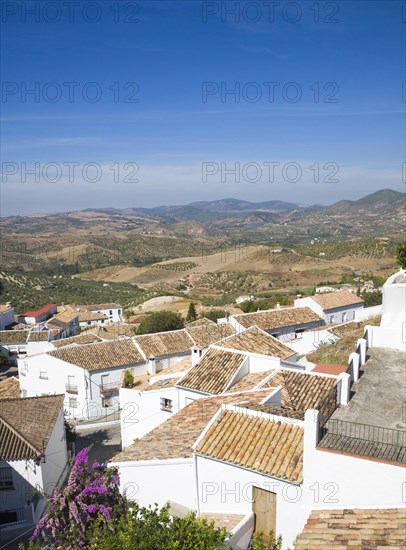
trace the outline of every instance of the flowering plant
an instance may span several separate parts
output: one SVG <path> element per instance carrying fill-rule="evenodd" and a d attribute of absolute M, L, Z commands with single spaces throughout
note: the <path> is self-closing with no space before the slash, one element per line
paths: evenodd
<path fill-rule="evenodd" d="M 32 537 L 33 541 L 48 544 L 50 548 L 62 548 L 66 550 L 81 550 L 89 547 L 91 540 L 89 525 L 96 519 L 112 529 L 113 517 L 125 511 L 125 502 L 119 491 L 119 477 L 116 468 L 107 468 L 95 461 L 89 468 L 89 448 L 85 448 L 76 455 L 66 486 L 60 491 L 56 488 L 53 494 L 48 500 L 48 513 L 39 521 Z"/>

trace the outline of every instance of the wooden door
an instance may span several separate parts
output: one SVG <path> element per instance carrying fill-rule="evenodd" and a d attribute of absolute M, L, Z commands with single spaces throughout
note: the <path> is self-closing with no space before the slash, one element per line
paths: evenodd
<path fill-rule="evenodd" d="M 276 506 L 277 494 L 257 487 L 253 487 L 253 511 L 255 515 L 255 532 L 262 531 L 266 536 L 271 530 L 276 537 Z"/>

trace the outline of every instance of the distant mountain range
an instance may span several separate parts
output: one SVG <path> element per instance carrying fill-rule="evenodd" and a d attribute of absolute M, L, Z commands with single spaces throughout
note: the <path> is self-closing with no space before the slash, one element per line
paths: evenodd
<path fill-rule="evenodd" d="M 151 208 L 139 207 L 128 208 L 123 210 L 112 208 L 88 208 L 82 212 L 95 212 L 114 213 L 129 212 L 144 214 L 149 216 L 170 217 L 181 219 L 195 219 L 200 222 L 204 218 L 218 217 L 227 214 L 227 216 L 245 213 L 264 211 L 277 213 L 307 209 L 311 210 L 320 209 L 327 213 L 337 214 L 341 212 L 356 211 L 366 208 L 379 208 L 391 206 L 396 203 L 400 203 L 405 200 L 405 194 L 391 189 L 383 189 L 357 200 L 342 200 L 328 206 L 316 205 L 300 205 L 295 203 L 277 200 L 258 202 L 252 202 L 234 198 L 227 198 L 210 201 L 198 201 L 183 205 L 163 205 Z M 211 212 L 215 216 L 210 216 Z"/>

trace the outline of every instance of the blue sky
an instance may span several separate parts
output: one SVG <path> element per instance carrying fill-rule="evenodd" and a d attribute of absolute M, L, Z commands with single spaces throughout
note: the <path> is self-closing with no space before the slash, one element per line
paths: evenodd
<path fill-rule="evenodd" d="M 57 12 L 54 2 L 2 2 L 2 44 L 1 148 L 2 158 L 1 215 L 72 210 L 93 207 L 151 206 L 231 197 L 253 200 L 281 199 L 302 203 L 331 203 L 342 198 L 357 198 L 384 187 L 402 190 L 401 167 L 405 159 L 405 123 L 402 84 L 405 79 L 405 27 L 401 1 L 342 0 L 335 2 L 275 2 L 273 17 L 268 2 L 145 1 L 140 2 L 81 1 L 79 6 L 63 4 Z M 268 163 L 275 163 L 274 178 L 269 178 Z M 37 96 L 25 92 L 35 88 Z M 35 169 L 37 175 L 23 173 Z"/>

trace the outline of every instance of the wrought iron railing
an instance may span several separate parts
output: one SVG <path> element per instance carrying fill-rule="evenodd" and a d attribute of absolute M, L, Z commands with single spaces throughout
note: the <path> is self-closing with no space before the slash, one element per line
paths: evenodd
<path fill-rule="evenodd" d="M 350 422 L 346 420 L 340 420 L 336 418 L 331 418 L 328 422 L 328 432 L 338 435 L 342 435 L 346 437 L 351 437 L 355 439 L 360 439 L 364 441 L 370 441 L 374 443 L 382 443 L 388 445 L 395 445 L 399 447 L 406 447 L 406 430 L 396 430 L 392 428 L 385 428 L 381 426 L 372 426 L 369 424 L 361 424 L 354 422 Z"/>
<path fill-rule="evenodd" d="M 120 383 L 118 380 L 117 382 L 113 382 L 103 383 L 102 384 L 100 388 L 100 393 L 108 393 L 113 391 L 119 388 Z"/>
<path fill-rule="evenodd" d="M 76 385 L 71 384 L 67 384 L 65 385 L 66 391 L 67 393 L 76 394 L 78 394 L 78 386 Z"/>

